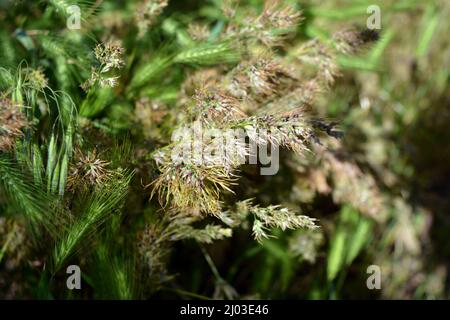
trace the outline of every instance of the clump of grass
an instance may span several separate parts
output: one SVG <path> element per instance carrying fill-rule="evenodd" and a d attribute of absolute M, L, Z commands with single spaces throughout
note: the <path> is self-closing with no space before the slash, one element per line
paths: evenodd
<path fill-rule="evenodd" d="M 0 25 L 0 235 L 0 297 L 125 299 L 148 298 L 317 298 L 363 297 L 404 298 L 441 298 L 449 294 L 443 286 L 446 270 L 434 247 L 441 243 L 448 224 L 440 212 L 448 212 L 441 178 L 446 171 L 446 114 L 448 78 L 447 37 L 449 7 L 445 1 L 430 3 L 384 1 L 382 33 L 357 27 L 366 23 L 369 0 L 355 3 L 327 0 L 318 5 L 312 1 L 195 1 L 184 4 L 165 0 L 113 1 L 2 1 Z M 385 279 L 381 293 L 365 292 L 360 282 L 370 264 L 381 265 Z M 264 163 L 257 163 L 257 149 L 278 152 L 280 169 L 272 176 L 260 175 Z M 78 264 L 83 275 L 83 292 L 68 291 L 63 280 L 65 265 Z M 81 9 L 81 30 L 65 30 L 67 19 L 73 19 L 73 4 Z"/>

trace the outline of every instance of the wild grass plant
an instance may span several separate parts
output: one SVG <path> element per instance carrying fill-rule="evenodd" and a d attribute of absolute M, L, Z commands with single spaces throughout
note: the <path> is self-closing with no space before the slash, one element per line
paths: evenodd
<path fill-rule="evenodd" d="M 324 299 L 347 298 L 427 299 L 448 298 L 448 190 L 448 138 L 449 24 L 450 6 L 447 1 L 346 1 L 342 0 L 191 1 L 143 0 L 129 1 L 1 1 L 0 5 L 0 298 L 77 299 L 215 298 L 220 299 L 266 298 Z M 81 269 L 82 289 L 69 290 L 66 285 L 67 267 L 73 265 Z M 383 276 L 380 291 L 367 287 L 368 266 L 378 266 Z M 381 30 L 367 28 L 368 8 L 375 5 L 381 12 Z M 268 150 L 278 167 L 267 175 L 258 150 Z M 232 145 L 219 138 L 229 133 L 239 135 Z"/>

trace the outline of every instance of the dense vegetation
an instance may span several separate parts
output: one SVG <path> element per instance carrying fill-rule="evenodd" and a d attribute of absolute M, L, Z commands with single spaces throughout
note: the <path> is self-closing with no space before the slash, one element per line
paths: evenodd
<path fill-rule="evenodd" d="M 204 1 L 188 0 L 82 1 L 70 0 L 14 1 L 0 1 L 0 298 L 32 299 L 140 299 L 157 298 L 232 299 L 255 298 L 333 299 L 337 298 L 434 299 L 449 298 L 450 247 L 449 242 L 450 147 L 449 112 L 450 3 L 445 0 L 370 0 Z M 197 129 L 239 133 L 247 137 L 231 147 L 212 136 L 196 137 Z M 279 168 L 270 174 L 263 174 L 266 163 L 250 162 L 256 148 L 271 148 L 272 161 L 279 161 Z M 69 265 L 81 267 L 82 289 L 69 290 L 66 285 Z M 381 30 L 367 29 L 368 8 L 376 4 L 381 10 Z M 381 290 L 369 290 L 366 284 L 370 265 L 381 268 Z M 204 156 L 212 147 L 222 151 L 205 158 L 193 152 L 173 157 L 187 145 Z M 191 128 L 194 135 L 180 135 L 182 128 Z"/>

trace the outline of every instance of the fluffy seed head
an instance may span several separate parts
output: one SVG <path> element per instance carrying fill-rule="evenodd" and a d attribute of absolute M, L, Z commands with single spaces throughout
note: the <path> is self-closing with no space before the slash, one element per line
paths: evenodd
<path fill-rule="evenodd" d="M 4 99 L 0 98 L 0 151 L 8 151 L 12 149 L 15 145 L 16 139 L 23 136 L 22 129 L 28 127 L 28 122 L 24 114 L 19 106 L 8 99 Z"/>

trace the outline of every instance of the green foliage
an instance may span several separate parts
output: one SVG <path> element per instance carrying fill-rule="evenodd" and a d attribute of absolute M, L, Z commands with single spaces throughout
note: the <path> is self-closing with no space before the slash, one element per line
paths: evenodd
<path fill-rule="evenodd" d="M 37 227 L 42 226 L 55 233 L 55 217 L 53 216 L 51 207 L 52 199 L 44 191 L 34 184 L 31 174 L 25 169 L 20 167 L 14 160 L 5 155 L 0 155 L 0 171 L 2 187 L 3 190 L 14 205 L 19 209 L 17 213 L 22 213 Z"/>
<path fill-rule="evenodd" d="M 72 255 L 77 246 L 82 242 L 88 241 L 91 234 L 100 232 L 100 228 L 120 210 L 127 193 L 128 184 L 133 175 L 129 173 L 117 173 L 120 178 L 112 177 L 111 181 L 107 181 L 104 185 L 90 194 L 85 196 L 85 204 L 81 210 L 83 214 L 70 225 L 66 227 L 67 230 L 56 245 L 53 253 L 54 261 L 54 271 L 58 271 L 66 259 Z"/>
<path fill-rule="evenodd" d="M 357 211 L 349 207 L 343 207 L 338 221 L 336 230 L 333 234 L 333 238 L 330 239 L 330 247 L 328 255 L 327 268 L 327 275 L 328 281 L 333 281 L 339 272 L 346 266 L 350 265 L 358 255 L 370 239 L 371 232 L 371 224 L 370 220 L 360 216 Z"/>

